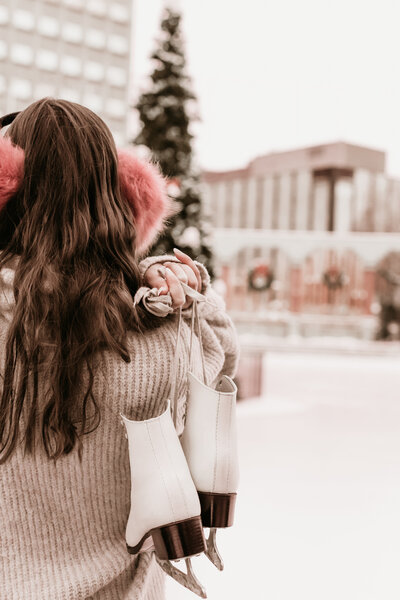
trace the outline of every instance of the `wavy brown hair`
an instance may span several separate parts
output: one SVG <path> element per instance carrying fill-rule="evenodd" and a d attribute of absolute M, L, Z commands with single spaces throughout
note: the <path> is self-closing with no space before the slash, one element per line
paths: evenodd
<path fill-rule="evenodd" d="M 142 283 L 135 250 L 135 226 L 131 211 L 121 196 L 119 187 L 117 153 L 111 132 L 103 121 L 86 107 L 68 101 L 45 98 L 30 105 L 15 118 L 6 135 L 25 151 L 24 175 L 22 185 L 0 214 L 0 269 L 18 255 L 13 287 L 15 307 L 7 335 L 3 385 L 0 402 L 0 464 L 5 462 L 15 450 L 19 437 L 20 421 L 24 422 L 24 451 L 33 454 L 39 438 L 49 458 L 56 459 L 71 452 L 77 444 L 80 461 L 82 457 L 82 437 L 99 427 L 101 417 L 100 410 L 92 391 L 96 352 L 103 349 L 114 351 L 126 362 L 130 362 L 127 340 L 128 331 L 141 332 L 158 327 L 163 320 L 150 314 L 139 305 L 133 306 L 133 296 Z M 81 384 L 84 365 L 89 373 L 89 386 L 82 392 Z M 48 387 L 47 394 L 38 398 L 40 376 Z"/>

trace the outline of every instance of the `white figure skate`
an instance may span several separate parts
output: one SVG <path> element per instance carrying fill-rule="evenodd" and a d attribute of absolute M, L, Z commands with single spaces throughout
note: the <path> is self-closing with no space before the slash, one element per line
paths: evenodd
<path fill-rule="evenodd" d="M 155 551 L 157 561 L 166 573 L 202 598 L 206 598 L 205 589 L 194 574 L 189 557 L 199 554 L 207 549 L 201 520 L 199 499 L 181 446 L 171 416 L 169 400 L 168 407 L 160 416 L 143 421 L 133 421 L 121 415 L 122 421 L 126 428 L 129 448 L 131 479 L 131 508 L 126 529 L 126 545 L 129 553 L 134 554 L 151 550 Z M 184 558 L 187 566 L 187 573 L 182 572 L 171 564 L 169 560 L 178 560 Z"/>
<path fill-rule="evenodd" d="M 223 570 L 223 563 L 216 545 L 216 529 L 233 526 L 234 513 L 239 477 L 236 418 L 236 406 L 237 386 L 229 376 L 222 374 L 217 383 L 215 389 L 207 385 L 197 302 L 195 298 L 193 306 L 191 331 L 193 335 L 193 323 L 196 316 L 201 352 L 204 383 L 189 370 L 188 375 L 188 395 L 185 428 L 180 439 L 192 477 L 200 498 L 202 523 L 204 527 L 210 528 L 206 554 L 219 570 Z M 192 338 L 191 336 L 190 357 L 192 353 Z"/>

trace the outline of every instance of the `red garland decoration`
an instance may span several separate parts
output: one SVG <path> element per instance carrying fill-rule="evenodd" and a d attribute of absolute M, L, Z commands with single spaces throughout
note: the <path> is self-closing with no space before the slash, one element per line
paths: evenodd
<path fill-rule="evenodd" d="M 345 277 L 343 271 L 340 271 L 336 266 L 332 266 L 326 270 L 323 274 L 322 279 L 323 283 L 327 286 L 329 290 L 334 290 L 339 289 L 343 287 L 345 281 Z"/>
<path fill-rule="evenodd" d="M 248 274 L 248 287 L 253 290 L 259 291 L 263 291 L 269 289 L 274 279 L 274 275 L 267 264 L 260 264 L 251 269 Z"/>

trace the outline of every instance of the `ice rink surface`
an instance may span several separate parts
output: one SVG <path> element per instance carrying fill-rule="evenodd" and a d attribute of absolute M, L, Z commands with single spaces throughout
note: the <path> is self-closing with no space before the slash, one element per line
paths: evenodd
<path fill-rule="evenodd" d="M 400 356 L 336 356 L 320 354 L 269 353 L 265 359 L 266 384 L 263 397 L 239 402 L 237 410 L 241 477 L 234 527 L 218 532 L 220 550 L 225 562 L 225 569 L 221 573 L 203 556 L 192 559 L 196 574 L 206 588 L 208 600 L 400 600 Z M 198 597 L 167 577 L 167 600 L 183 600 Z M 184 568 L 182 560 L 176 566 Z"/>

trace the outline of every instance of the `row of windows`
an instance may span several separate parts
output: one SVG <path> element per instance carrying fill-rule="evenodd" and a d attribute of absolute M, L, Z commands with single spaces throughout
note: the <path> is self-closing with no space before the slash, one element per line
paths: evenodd
<path fill-rule="evenodd" d="M 103 17 L 107 16 L 112 20 L 119 23 L 126 23 L 129 19 L 129 12 L 128 5 L 115 2 L 109 2 L 105 0 L 62 0 L 64 5 L 74 10 L 80 10 L 84 9 L 88 12 L 98 17 Z M 46 0 L 50 3 L 55 4 L 59 4 L 60 0 Z"/>
<path fill-rule="evenodd" d="M 76 10 L 80 10 L 84 9 L 95 16 L 102 17 L 108 16 L 112 20 L 119 23 L 126 23 L 129 19 L 129 12 L 128 5 L 115 2 L 109 2 L 105 0 L 62 0 L 62 3 L 69 8 Z M 60 0 L 47 0 L 49 3 L 58 4 Z"/>
<path fill-rule="evenodd" d="M 64 5 L 67 5 L 69 8 L 84 9 L 98 17 L 106 17 L 118 23 L 127 23 L 129 20 L 129 11 L 127 7 L 121 4 L 115 3 L 109 3 L 99 0 L 68 0 L 63 0 Z M 16 28 L 31 32 L 35 27 L 35 15 L 31 12 L 20 9 L 16 9 L 11 13 L 7 7 L 1 5 L 0 10 L 0 23 L 5 24 L 12 23 Z M 59 4 L 59 0 L 53 0 L 53 4 Z M 39 17 L 38 24 L 42 21 L 42 17 Z"/>
<path fill-rule="evenodd" d="M 356 170 L 353 181 L 346 178 L 339 179 L 335 185 L 333 207 L 330 196 L 330 183 L 327 179 L 313 178 L 310 172 L 294 172 L 260 178 L 239 179 L 232 181 L 207 184 L 204 208 L 215 227 L 283 230 L 348 231 L 396 231 L 400 222 L 400 183 L 388 180 L 384 175 L 362 170 Z"/>
<path fill-rule="evenodd" d="M 31 47 L 21 44 L 13 44 L 9 50 L 9 55 L 12 62 L 24 66 L 30 66 L 34 64 L 39 68 L 46 71 L 58 71 L 67 76 L 74 77 L 78 77 L 82 76 L 90 81 L 99 82 L 105 80 L 111 85 L 118 87 L 124 87 L 127 83 L 127 71 L 119 67 L 111 66 L 106 67 L 102 64 L 98 62 L 89 60 L 83 62 L 78 56 L 68 55 L 64 55 L 60 57 L 56 52 L 45 49 L 40 49 L 35 52 Z M 8 50 L 6 44 L 0 40 L 0 60 L 6 58 Z"/>
<path fill-rule="evenodd" d="M 106 35 L 104 31 L 92 28 L 84 29 L 80 24 L 72 22 L 67 22 L 61 23 L 58 19 L 48 16 L 40 16 L 37 22 L 37 31 L 42 35 L 51 38 L 56 38 L 61 37 L 65 42 L 77 44 L 84 43 L 89 47 L 97 50 L 101 50 L 106 48 L 112 53 L 120 55 L 126 55 L 129 50 L 129 43 L 127 38 L 119 35 L 114 34 Z M 35 26 L 33 14 L 22 10 L 16 10 L 12 16 L 12 24 L 16 27 L 23 30 L 29 31 L 33 30 Z M 0 25 L 4 25 L 8 23 L 9 19 L 8 10 L 6 7 L 0 6 Z"/>
<path fill-rule="evenodd" d="M 73 102 L 78 102 L 83 104 L 92 110 L 98 113 L 104 111 L 110 116 L 116 118 L 122 118 L 126 115 L 127 109 L 126 103 L 121 99 L 109 97 L 105 98 L 93 93 L 85 93 L 81 94 L 79 89 L 68 87 L 62 87 L 58 94 L 55 86 L 45 83 L 39 83 L 33 86 L 32 82 L 25 79 L 14 78 L 7 82 L 5 77 L 0 75 L 0 94 L 8 93 L 12 97 L 16 99 L 23 100 L 37 99 L 48 96 L 57 96 Z"/>

